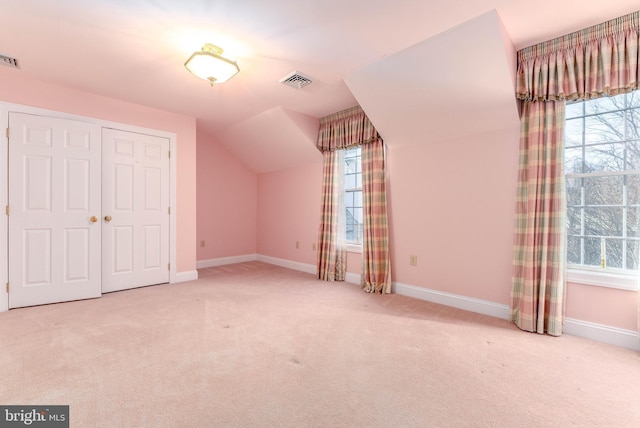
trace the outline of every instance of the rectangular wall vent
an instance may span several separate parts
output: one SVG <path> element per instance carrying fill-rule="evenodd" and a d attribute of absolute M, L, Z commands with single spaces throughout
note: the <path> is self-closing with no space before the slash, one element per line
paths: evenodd
<path fill-rule="evenodd" d="M 2 55 L 0 55 L 0 64 L 3 65 L 15 68 L 19 68 L 18 67 L 17 59 Z"/>
<path fill-rule="evenodd" d="M 294 71 L 279 80 L 279 82 L 292 87 L 296 89 L 301 89 L 306 86 L 314 82 L 308 77 L 303 75 L 296 71 Z"/>

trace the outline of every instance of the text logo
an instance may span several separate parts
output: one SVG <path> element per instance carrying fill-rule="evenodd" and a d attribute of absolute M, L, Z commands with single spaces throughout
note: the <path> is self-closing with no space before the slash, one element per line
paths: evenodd
<path fill-rule="evenodd" d="M 69 428 L 69 405 L 56 405 L 46 406 L 42 405 L 28 406 L 20 406 L 16 405 L 4 406 L 0 405 L 0 428 L 30 427 L 43 428 Z"/>

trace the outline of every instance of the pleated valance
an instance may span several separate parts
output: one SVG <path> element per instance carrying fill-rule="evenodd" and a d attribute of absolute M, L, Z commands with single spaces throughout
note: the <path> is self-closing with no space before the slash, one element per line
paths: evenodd
<path fill-rule="evenodd" d="M 380 137 L 377 131 L 360 106 L 358 105 L 321 118 L 317 146 L 320 151 L 329 151 L 343 149 L 362 144 L 366 144 L 375 141 Z"/>
<path fill-rule="evenodd" d="M 544 101 L 588 99 L 629 92 L 638 88 L 639 74 L 639 49 L 640 15 L 639 11 L 542 43 L 522 49 L 517 53 L 517 83 L 516 94 L 519 99 L 530 101 Z"/>

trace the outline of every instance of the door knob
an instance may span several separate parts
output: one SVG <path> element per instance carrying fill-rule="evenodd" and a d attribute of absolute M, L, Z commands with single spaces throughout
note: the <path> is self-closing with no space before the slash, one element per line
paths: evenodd
<path fill-rule="evenodd" d="M 110 222 L 112 219 L 113 218 L 109 215 L 108 215 L 104 217 L 104 219 L 106 222 Z"/>
<path fill-rule="evenodd" d="M 94 223 L 98 221 L 98 218 L 96 216 L 92 216 L 90 219 L 90 221 Z"/>

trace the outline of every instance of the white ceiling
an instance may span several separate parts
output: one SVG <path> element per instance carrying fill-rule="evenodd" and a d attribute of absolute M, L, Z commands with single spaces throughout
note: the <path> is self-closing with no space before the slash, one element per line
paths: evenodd
<path fill-rule="evenodd" d="M 198 131 L 213 136 L 257 172 L 271 171 L 318 158 L 312 150 L 317 118 L 360 103 L 388 143 L 413 142 L 428 129 L 432 138 L 444 138 L 441 124 L 455 112 L 468 115 L 469 109 L 482 114 L 477 118 L 480 131 L 498 126 L 501 121 L 516 121 L 512 91 L 513 54 L 514 50 L 637 10 L 637 0 L 438 0 L 328 0 L 321 1 L 250 0 L 56 0 L 0 0 L 0 54 L 17 57 L 20 68 L 14 72 L 61 85 L 197 118 Z M 207 41 L 221 46 L 239 65 L 241 72 L 226 83 L 212 87 L 186 71 L 184 61 Z M 315 81 L 300 91 L 281 84 L 279 79 L 296 69 Z M 420 117 L 421 127 L 412 128 L 408 119 L 413 123 Z M 460 111 L 463 99 L 468 110 Z"/>

